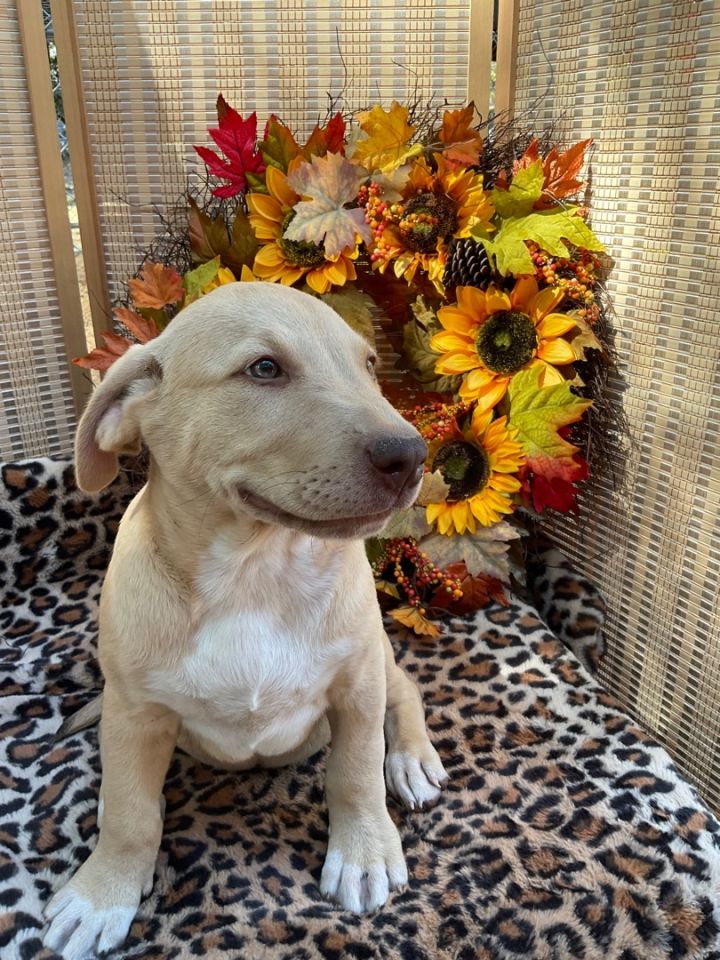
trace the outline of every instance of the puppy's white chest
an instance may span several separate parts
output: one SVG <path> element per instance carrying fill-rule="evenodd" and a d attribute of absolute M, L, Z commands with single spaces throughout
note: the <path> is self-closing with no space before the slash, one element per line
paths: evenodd
<path fill-rule="evenodd" d="M 149 679 L 155 697 L 177 712 L 187 730 L 217 750 L 220 755 L 242 761 L 255 755 L 272 756 L 288 752 L 302 743 L 327 706 L 326 692 L 352 648 L 348 638 L 327 636 L 324 582 L 308 582 L 307 567 L 299 580 L 292 581 L 292 571 L 284 570 L 282 589 L 275 578 L 266 579 L 268 565 L 274 565 L 273 558 L 268 558 L 234 570 L 232 562 L 207 581 L 209 606 L 192 636 L 188 654 L 170 671 L 155 671 Z M 257 574 L 263 572 L 263 595 L 256 592 Z"/>

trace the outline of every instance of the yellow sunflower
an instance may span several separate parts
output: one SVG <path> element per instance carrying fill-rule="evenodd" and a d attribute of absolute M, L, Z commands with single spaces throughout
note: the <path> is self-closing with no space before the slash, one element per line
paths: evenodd
<path fill-rule="evenodd" d="M 356 280 L 354 261 L 357 256 L 357 248 L 345 248 L 337 257 L 328 257 L 322 246 L 309 242 L 287 240 L 283 235 L 294 215 L 293 207 L 301 199 L 288 185 L 286 175 L 276 168 L 269 165 L 266 171 L 266 183 L 269 194 L 251 193 L 247 195 L 250 222 L 261 246 L 255 257 L 253 271 L 258 279 L 290 285 L 304 277 L 311 289 L 320 294 L 326 293 L 334 286 L 343 286 L 348 280 Z"/>
<path fill-rule="evenodd" d="M 575 326 L 576 322 L 570 315 L 553 312 L 565 295 L 562 289 L 549 287 L 540 291 L 534 278 L 518 279 L 510 295 L 492 285 L 485 291 L 470 287 L 457 287 L 458 303 L 439 309 L 438 318 L 444 329 L 430 340 L 431 349 L 442 354 L 435 367 L 437 372 L 447 375 L 464 375 L 459 392 L 463 400 L 476 400 L 481 409 L 493 408 L 505 395 L 512 376 L 520 370 L 535 366 L 542 366 L 544 384 L 563 382 L 564 378 L 556 368 L 570 364 L 576 359 L 573 349 L 567 341 L 560 338 Z"/>
<path fill-rule="evenodd" d="M 514 496 L 522 485 L 516 474 L 527 457 L 516 439 L 517 431 L 508 428 L 506 416 L 493 420 L 493 412 L 476 407 L 468 426 L 449 439 L 444 441 L 432 455 L 431 471 L 439 470 L 450 488 L 445 501 L 426 506 L 426 519 L 429 524 L 437 523 L 438 532 L 449 536 L 455 533 L 476 532 L 478 523 L 483 526 L 490 526 L 512 512 L 515 505 Z"/>
<path fill-rule="evenodd" d="M 482 176 L 471 170 L 453 165 L 437 153 L 434 157 L 435 171 L 423 157 L 414 162 L 402 193 L 402 201 L 383 207 L 386 211 L 373 253 L 373 262 L 382 273 L 392 261 L 395 274 L 411 284 L 419 268 L 424 270 L 439 292 L 443 290 L 442 280 L 448 255 L 448 244 L 451 239 L 468 237 L 472 228 L 481 223 L 488 231 L 494 211 L 488 195 L 484 192 Z"/>

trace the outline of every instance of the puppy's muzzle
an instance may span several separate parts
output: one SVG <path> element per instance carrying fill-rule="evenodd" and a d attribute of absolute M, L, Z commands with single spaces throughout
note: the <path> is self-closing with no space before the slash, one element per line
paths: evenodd
<path fill-rule="evenodd" d="M 366 447 L 367 454 L 376 476 L 383 486 L 395 493 L 400 493 L 417 482 L 420 478 L 427 453 L 427 446 L 419 436 L 381 435 L 373 439 Z"/>

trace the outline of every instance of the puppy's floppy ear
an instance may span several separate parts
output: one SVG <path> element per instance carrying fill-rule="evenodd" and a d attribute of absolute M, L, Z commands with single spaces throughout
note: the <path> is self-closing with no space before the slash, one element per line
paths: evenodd
<path fill-rule="evenodd" d="M 141 445 L 140 408 L 144 397 L 157 386 L 162 378 L 162 369 L 154 353 L 155 343 L 135 345 L 113 364 L 102 382 L 93 394 L 82 416 L 76 433 L 75 450 L 75 470 L 78 487 L 88 492 L 98 491 L 112 482 L 118 471 L 118 453 L 139 453 Z"/>

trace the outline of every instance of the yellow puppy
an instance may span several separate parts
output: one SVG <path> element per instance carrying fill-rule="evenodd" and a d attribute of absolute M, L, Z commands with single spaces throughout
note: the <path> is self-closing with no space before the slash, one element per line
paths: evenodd
<path fill-rule="evenodd" d="M 101 598 L 99 653 L 106 684 L 102 700 L 100 834 L 95 851 L 48 906 L 46 944 L 74 960 L 115 947 L 123 941 L 143 895 L 149 893 L 162 830 L 162 788 L 175 745 L 205 762 L 236 769 L 292 763 L 308 756 L 332 738 L 326 780 L 331 839 L 321 878 L 321 891 L 352 911 L 375 910 L 407 876 L 399 835 L 386 810 L 383 757 L 388 788 L 411 807 L 435 800 L 447 775 L 427 735 L 419 692 L 395 663 L 384 631 L 362 539 L 379 532 L 393 512 L 414 502 L 426 451 L 423 441 L 382 396 L 374 378 L 374 351 L 323 303 L 298 291 L 263 283 L 226 285 L 186 308 L 155 341 L 133 348 L 116 363 L 92 398 L 77 430 L 76 467 L 79 486 L 93 492 L 116 477 L 118 453 L 137 451 L 143 440 L 152 454 L 149 478 L 123 519 Z"/>

